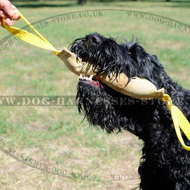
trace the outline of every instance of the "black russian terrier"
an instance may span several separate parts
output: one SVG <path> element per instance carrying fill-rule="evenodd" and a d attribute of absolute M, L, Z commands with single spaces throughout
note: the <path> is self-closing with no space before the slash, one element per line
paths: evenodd
<path fill-rule="evenodd" d="M 138 171 L 141 178 L 140 189 L 145 190 L 190 190 L 190 152 L 186 151 L 181 145 L 176 135 L 171 116 L 169 111 L 165 104 L 158 100 L 148 101 L 138 100 L 115 91 L 96 79 L 84 77 L 79 79 L 77 95 L 77 99 L 78 109 L 80 113 L 84 114 L 90 124 L 105 129 L 108 133 L 125 130 L 129 131 L 140 138 L 143 142 L 142 155 L 141 162 Z M 135 76 L 149 80 L 159 89 L 164 88 L 166 93 L 172 98 L 174 104 L 176 104 L 190 121 L 190 92 L 184 89 L 173 81 L 166 73 L 163 67 L 156 56 L 148 54 L 138 43 L 133 41 L 121 44 L 118 44 L 114 39 L 105 37 L 96 33 L 94 33 L 83 38 L 77 39 L 71 44 L 70 50 L 73 52 L 85 62 L 89 62 L 98 72 L 97 74 L 105 73 L 109 76 L 113 71 L 117 75 L 120 73 L 125 73 L 127 77 L 131 78 Z M 190 145 L 186 137 L 183 136 L 186 144 Z"/>

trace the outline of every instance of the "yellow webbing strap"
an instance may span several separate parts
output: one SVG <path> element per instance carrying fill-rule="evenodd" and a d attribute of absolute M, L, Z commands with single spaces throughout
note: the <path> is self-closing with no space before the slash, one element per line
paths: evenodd
<path fill-rule="evenodd" d="M 26 23 L 38 36 L 33 35 L 35 34 L 30 33 L 27 31 L 11 26 L 7 26 L 3 19 L 3 25 L 7 31 L 8 31 L 14 35 L 18 38 L 30 44 L 38 47 L 44 49 L 52 51 L 53 51 L 57 56 L 60 51 L 56 50 L 53 45 L 46 40 L 32 25 L 20 12 L 16 12 L 16 14 L 20 14 L 19 15 Z"/>
<path fill-rule="evenodd" d="M 33 34 L 15 27 L 11 26 L 10 27 L 5 24 L 4 20 L 3 19 L 3 24 L 6 30 L 7 30 L 18 38 L 28 43 L 37 47 L 52 51 L 57 55 L 61 52 L 57 50 L 40 34 L 20 12 L 16 13 L 20 15 L 20 16 L 38 36 L 36 36 Z M 164 95 L 162 99 L 166 104 L 169 110 L 170 110 L 174 125 L 177 136 L 181 144 L 186 150 L 190 151 L 190 147 L 185 145 L 184 141 L 182 137 L 180 129 L 181 129 L 189 140 L 190 140 L 190 124 L 181 111 L 176 106 L 172 104 L 172 101 L 169 95 L 165 94 Z"/>
<path fill-rule="evenodd" d="M 162 99 L 166 104 L 169 110 L 170 110 L 174 125 L 177 136 L 180 142 L 184 149 L 190 151 L 190 147 L 185 145 L 180 129 L 182 130 L 190 142 L 190 124 L 189 122 L 184 115 L 179 109 L 179 108 L 174 105 L 173 104 L 171 99 L 169 95 L 165 94 L 164 95 Z"/>

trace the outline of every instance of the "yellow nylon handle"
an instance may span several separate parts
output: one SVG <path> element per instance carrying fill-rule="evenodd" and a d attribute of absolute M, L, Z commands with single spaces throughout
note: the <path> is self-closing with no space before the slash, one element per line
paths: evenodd
<path fill-rule="evenodd" d="M 177 136 L 180 142 L 184 149 L 190 151 L 190 147 L 186 145 L 185 144 L 183 139 L 182 136 L 180 129 L 181 127 L 181 129 L 184 133 L 190 142 L 190 124 L 189 122 L 179 108 L 174 105 L 173 104 L 171 99 L 169 95 L 165 94 L 164 95 L 162 100 L 166 103 L 166 104 L 171 113 L 172 118 L 174 125 Z"/>
<path fill-rule="evenodd" d="M 18 38 L 30 44 L 40 48 L 52 51 L 53 51 L 57 56 L 60 51 L 56 50 L 51 43 L 50 43 L 35 29 L 32 25 L 20 12 L 16 12 L 16 14 L 20 14 L 19 15 L 26 23 L 38 36 L 33 35 L 35 34 L 30 33 L 27 31 L 11 26 L 7 26 L 3 19 L 3 25 L 7 31 L 8 31 L 14 35 Z"/>

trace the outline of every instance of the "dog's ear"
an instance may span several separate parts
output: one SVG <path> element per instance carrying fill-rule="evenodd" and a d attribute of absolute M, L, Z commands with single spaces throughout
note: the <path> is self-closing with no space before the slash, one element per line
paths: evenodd
<path fill-rule="evenodd" d="M 139 46 L 141 45 L 137 42 L 135 42 L 135 43 L 131 41 L 132 42 L 127 43 L 126 47 L 128 52 L 128 53 L 133 60 L 138 63 L 142 62 L 142 60 L 146 58 L 148 54 L 147 54 L 142 46 Z"/>
<path fill-rule="evenodd" d="M 128 53 L 128 54 L 134 62 L 134 65 L 136 62 L 136 66 L 149 66 L 149 69 L 154 66 L 158 67 L 163 69 L 163 67 L 160 63 L 156 55 L 152 55 L 148 54 L 145 50 L 139 43 L 140 42 L 134 42 L 136 43 L 130 42 L 126 45 L 126 46 Z"/>
<path fill-rule="evenodd" d="M 158 60 L 158 57 L 155 55 L 152 56 L 156 59 L 155 60 L 159 61 Z"/>
<path fill-rule="evenodd" d="M 153 55 L 148 54 L 142 46 L 137 42 L 130 42 L 125 45 L 126 49 L 127 52 L 130 58 L 130 63 L 132 64 L 128 66 L 130 66 L 130 71 L 134 71 L 133 72 L 132 76 L 138 76 L 138 77 L 147 79 L 157 86 L 159 88 L 161 88 L 164 81 L 162 81 L 163 77 L 163 73 L 164 69 L 162 65 L 159 61 L 157 57 Z"/>

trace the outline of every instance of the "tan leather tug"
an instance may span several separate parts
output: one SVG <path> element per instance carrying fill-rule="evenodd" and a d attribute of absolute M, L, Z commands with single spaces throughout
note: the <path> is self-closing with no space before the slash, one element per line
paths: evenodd
<path fill-rule="evenodd" d="M 76 55 L 68 50 L 69 49 L 65 48 L 57 55 L 63 61 L 70 71 L 79 76 L 81 74 L 85 76 L 88 76 L 93 75 L 94 78 L 99 80 L 108 86 L 117 91 L 123 94 L 139 99 L 148 99 L 148 100 L 156 98 L 162 98 L 164 94 L 164 90 L 163 88 L 158 90 L 157 89 L 155 85 L 149 81 L 145 79 L 142 79 L 138 77 L 135 77 L 130 80 L 130 82 L 128 82 L 128 77 L 123 73 L 119 74 L 117 78 L 115 80 L 115 77 L 109 77 L 105 75 L 100 75 L 96 76 L 96 72 L 92 70 L 92 67 L 90 67 L 89 63 L 83 62 L 79 60 L 79 62 L 76 58 Z M 115 74 L 113 72 L 112 76 Z"/>

